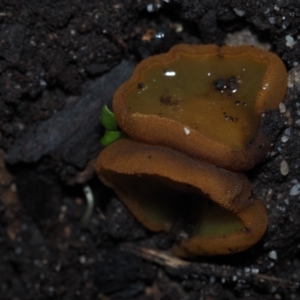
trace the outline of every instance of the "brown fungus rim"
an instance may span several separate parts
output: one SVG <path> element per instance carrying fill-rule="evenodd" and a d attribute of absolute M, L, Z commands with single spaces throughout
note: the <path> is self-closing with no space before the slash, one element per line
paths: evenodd
<path fill-rule="evenodd" d="M 276 109 L 284 97 L 287 86 L 287 71 L 282 61 L 277 55 L 267 51 L 247 45 L 243 46 L 224 46 L 220 47 L 216 45 L 187 45 L 183 44 L 175 46 L 167 53 L 153 56 L 145 59 L 138 64 L 131 78 L 126 82 L 116 91 L 113 101 L 113 108 L 117 122 L 121 129 L 131 138 L 137 141 L 155 145 L 161 145 L 175 149 L 192 157 L 223 168 L 234 171 L 244 171 L 252 168 L 264 159 L 270 147 L 270 143 L 262 130 L 262 124 L 260 127 L 255 138 L 250 142 L 245 150 L 237 151 L 233 151 L 229 146 L 209 138 L 202 134 L 197 130 L 191 129 L 189 135 L 186 135 L 183 124 L 177 121 L 154 115 L 147 115 L 130 112 L 124 95 L 130 89 L 138 84 L 143 73 L 154 64 L 160 64 L 173 61 L 178 53 L 182 53 L 194 56 L 201 55 L 231 57 L 246 54 L 249 58 L 263 63 L 267 63 L 267 68 L 255 101 L 255 112 L 259 118 L 268 110 Z"/>
<path fill-rule="evenodd" d="M 214 237 L 194 237 L 184 240 L 179 244 L 173 245 L 172 249 L 174 254 L 180 257 L 187 258 L 191 258 L 200 255 L 221 255 L 234 254 L 248 249 L 260 240 L 266 231 L 268 220 L 264 203 L 260 200 L 254 199 L 251 205 L 237 215 L 245 225 L 244 229 L 228 236 Z M 253 218 L 250 216 L 256 216 Z"/>

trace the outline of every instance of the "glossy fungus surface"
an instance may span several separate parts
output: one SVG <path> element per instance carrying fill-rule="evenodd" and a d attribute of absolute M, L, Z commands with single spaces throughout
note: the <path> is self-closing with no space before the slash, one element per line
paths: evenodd
<path fill-rule="evenodd" d="M 167 53 L 147 58 L 138 65 L 131 79 L 121 86 L 115 94 L 113 102 L 113 106 L 117 121 L 122 130 L 133 139 L 147 143 L 162 145 L 178 150 L 198 159 L 232 170 L 242 171 L 251 168 L 264 158 L 269 147 L 269 142 L 262 132 L 260 123 L 261 115 L 264 111 L 277 108 L 284 96 L 287 84 L 287 73 L 281 60 L 273 53 L 249 46 L 232 47 L 228 46 L 220 47 L 213 45 L 179 45 L 174 47 Z"/>
<path fill-rule="evenodd" d="M 234 253 L 247 249 L 259 240 L 265 232 L 267 224 L 266 212 L 262 201 L 251 199 L 251 184 L 244 175 L 227 171 L 195 160 L 179 152 L 166 147 L 143 144 L 126 139 L 121 139 L 103 150 L 97 160 L 96 169 L 101 180 L 108 186 L 114 189 L 117 194 L 137 219 L 149 229 L 155 231 L 163 230 L 173 235 L 174 243 L 173 250 L 175 254 L 185 257 L 196 255 L 210 255 Z"/>

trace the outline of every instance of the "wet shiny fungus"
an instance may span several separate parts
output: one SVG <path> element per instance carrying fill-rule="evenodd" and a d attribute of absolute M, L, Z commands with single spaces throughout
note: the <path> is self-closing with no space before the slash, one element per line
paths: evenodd
<path fill-rule="evenodd" d="M 119 88 L 115 94 L 113 102 L 113 107 L 117 121 L 122 130 L 131 138 L 138 141 L 166 146 L 182 152 L 192 157 L 235 171 L 243 171 L 251 168 L 264 159 L 270 145 L 268 140 L 262 131 L 260 121 L 261 115 L 264 111 L 277 108 L 284 96 L 287 85 L 287 73 L 284 65 L 278 56 L 270 52 L 249 46 L 230 47 L 230 46 L 219 47 L 215 45 L 179 45 L 174 47 L 167 53 L 150 57 L 142 61 L 137 67 L 132 77 Z M 191 131 L 187 139 L 182 128 L 189 127 Z M 259 144 L 265 146 L 257 152 Z"/>
<path fill-rule="evenodd" d="M 192 257 L 198 255 L 209 255 L 232 254 L 248 249 L 262 237 L 267 227 L 267 217 L 264 203 L 251 194 L 251 184 L 244 174 L 235 172 L 248 170 L 264 159 L 270 145 L 261 128 L 261 116 L 267 110 L 276 109 L 284 97 L 287 85 L 287 73 L 283 63 L 275 54 L 250 46 L 241 46 L 237 47 L 209 45 L 179 45 L 174 47 L 167 53 L 147 58 L 138 65 L 131 78 L 116 91 L 113 101 L 113 108 L 118 125 L 127 136 L 115 142 L 102 151 L 97 159 L 96 170 L 103 183 L 112 188 L 131 212 L 144 226 L 153 231 L 166 231 L 174 238 L 173 253 L 182 257 Z"/>

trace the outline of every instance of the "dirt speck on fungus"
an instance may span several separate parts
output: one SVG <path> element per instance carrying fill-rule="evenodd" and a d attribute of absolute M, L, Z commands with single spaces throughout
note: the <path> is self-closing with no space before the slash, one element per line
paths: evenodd
<path fill-rule="evenodd" d="M 300 263 L 299 249 L 300 237 L 300 194 L 299 190 L 300 146 L 300 88 L 297 69 L 300 59 L 299 27 L 300 7 L 298 1 L 288 0 L 284 2 L 264 1 L 202 1 L 190 0 L 150 1 L 108 0 L 83 2 L 78 0 L 62 1 L 5 1 L 0 2 L 0 147 L 3 151 L 0 157 L 0 289 L 1 299 L 223 299 L 299 299 Z M 110 106 L 113 94 L 117 87 L 130 76 L 136 64 L 143 58 L 167 51 L 174 45 L 180 43 L 216 43 L 221 45 L 230 38 L 231 44 L 245 39 L 245 29 L 249 41 L 253 40 L 269 47 L 282 58 L 290 72 L 289 91 L 280 108 L 263 116 L 262 124 L 273 145 L 266 161 L 249 172 L 254 188 L 253 193 L 265 202 L 269 218 L 268 232 L 257 245 L 245 252 L 223 257 L 199 258 L 190 262 L 174 257 L 169 250 L 173 238 L 163 233 L 152 233 L 144 229 L 130 214 L 113 193 L 101 184 L 93 170 L 93 162 L 101 148 L 99 141 L 103 131 L 99 120 L 101 107 L 104 103 Z M 91 197 L 95 208 L 86 224 L 82 227 L 82 218 L 88 206 L 84 189 L 87 185 L 92 190 Z M 290 170 L 282 169 L 282 162 L 286 162 Z"/>

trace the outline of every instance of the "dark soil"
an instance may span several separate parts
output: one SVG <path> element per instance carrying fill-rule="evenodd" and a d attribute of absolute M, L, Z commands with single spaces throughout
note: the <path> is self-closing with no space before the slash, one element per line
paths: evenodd
<path fill-rule="evenodd" d="M 244 253 L 219 258 L 202 258 L 189 262 L 178 259 L 168 252 L 171 241 L 166 234 L 149 232 L 136 222 L 113 193 L 100 183 L 93 170 L 93 163 L 101 149 L 99 140 L 103 132 L 99 119 L 101 107 L 105 104 L 110 105 L 115 89 L 129 77 L 138 61 L 150 55 L 164 52 L 177 43 L 212 43 L 223 44 L 227 34 L 247 28 L 262 41 L 271 45 L 271 50 L 281 57 L 289 70 L 296 69 L 300 61 L 299 23 L 300 13 L 300 1 L 170 0 L 108 0 L 88 1 L 70 0 L 60 1 L 2 0 L 0 6 L 0 145 L 1 149 L 0 158 L 0 299 L 199 299 L 300 299 L 299 287 L 300 273 L 300 198 L 297 187 L 300 182 L 300 82 L 294 80 L 285 99 L 286 109 L 266 113 L 263 119 L 264 129 L 272 141 L 273 147 L 266 161 L 248 174 L 254 185 L 254 193 L 266 203 L 269 217 L 269 225 L 266 235 L 258 244 Z M 83 219 L 90 197 L 95 201 L 91 216 Z M 283 160 L 289 164 L 289 173 L 283 176 L 280 166 L 284 165 Z"/>

